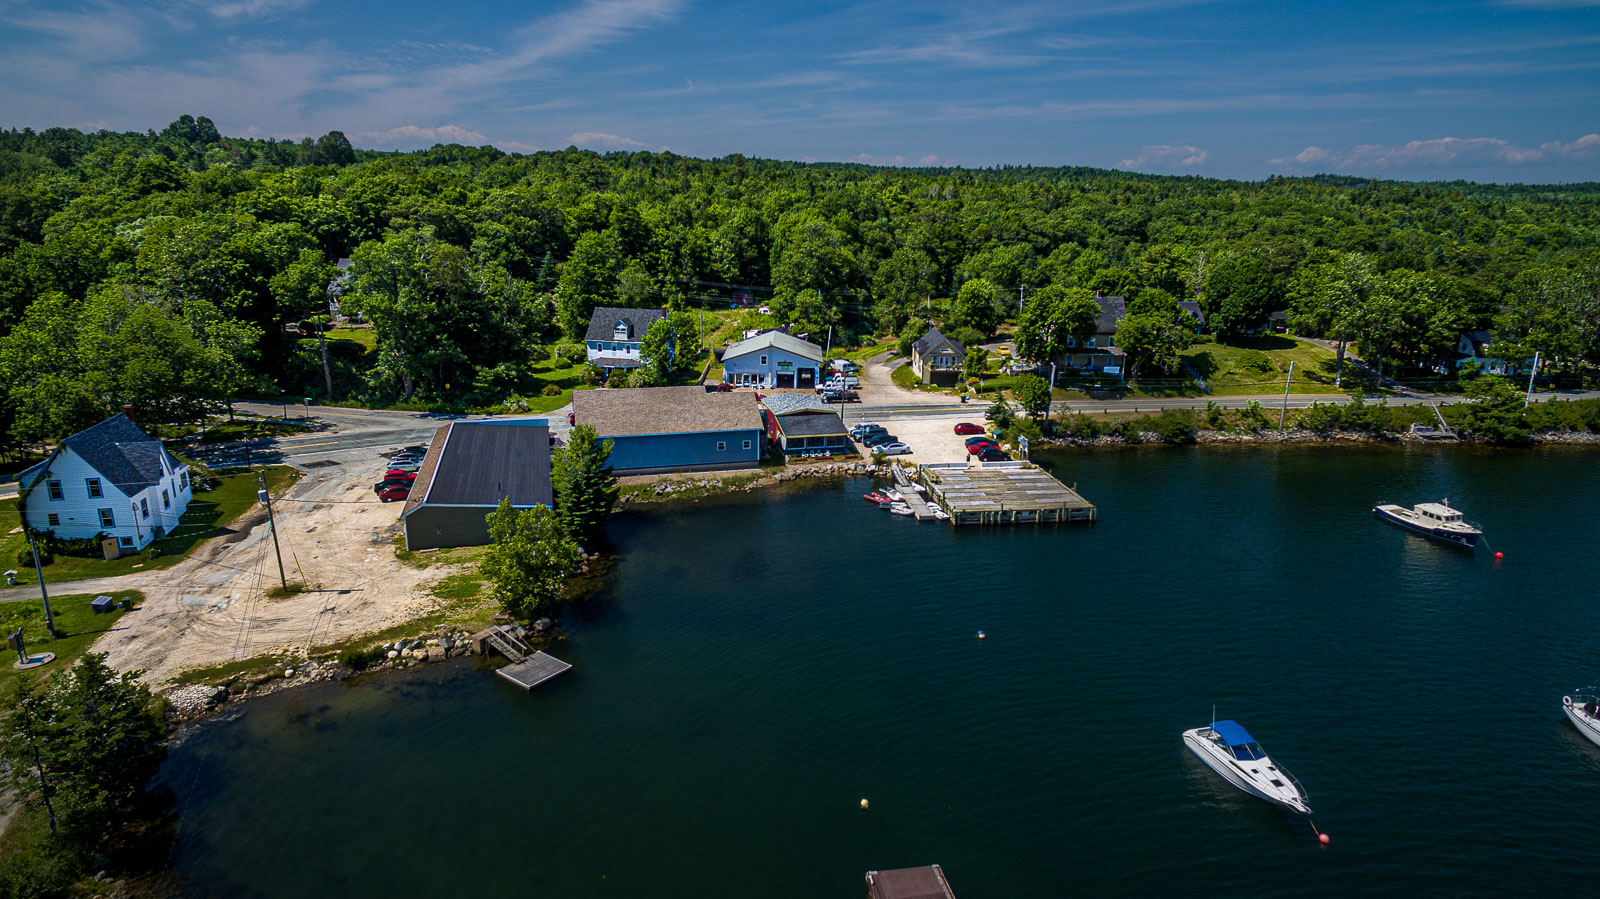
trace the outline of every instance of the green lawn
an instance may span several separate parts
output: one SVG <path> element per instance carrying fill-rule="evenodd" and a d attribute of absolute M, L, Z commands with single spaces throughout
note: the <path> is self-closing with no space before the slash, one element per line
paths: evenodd
<path fill-rule="evenodd" d="M 0 664 L 0 689 L 6 688 L 19 678 L 38 680 L 71 666 L 101 634 L 109 630 L 125 612 L 94 613 L 89 606 L 95 594 L 51 596 L 50 605 L 56 628 L 63 636 L 51 638 L 46 634 L 42 601 L 38 598 L 0 603 L 0 630 L 8 636 L 20 627 L 30 653 L 44 651 L 56 653 L 57 660 L 40 668 L 19 672 L 11 667 L 16 658 L 14 652 L 9 652 L 4 664 Z M 139 591 L 123 590 L 106 593 L 119 601 L 130 597 L 137 608 L 144 598 Z"/>
<path fill-rule="evenodd" d="M 1200 373 L 1214 396 L 1261 395 L 1279 394 L 1283 391 L 1290 363 L 1294 363 L 1292 392 L 1298 394 L 1338 394 L 1344 392 L 1333 387 L 1336 367 L 1336 354 L 1313 344 L 1284 335 L 1264 335 L 1238 339 L 1225 343 L 1209 340 L 1195 344 L 1180 356 Z M 1200 396 L 1205 394 L 1193 380 L 1185 375 L 1142 378 L 1130 385 L 1129 396 Z M 1354 387 L 1354 370 L 1346 365 L 1346 390 Z M 1261 360 L 1264 356 L 1265 368 L 1249 365 L 1251 359 Z"/>
<path fill-rule="evenodd" d="M 183 559 L 202 541 L 226 532 L 226 527 L 257 504 L 258 476 L 251 472 L 223 474 L 216 490 L 196 494 L 172 534 L 154 543 L 160 554 L 147 560 L 142 553 L 109 560 L 58 555 L 44 570 L 46 583 L 122 575 L 136 571 L 164 569 Z M 26 537 L 20 532 L 20 516 L 17 512 L 17 499 L 0 500 L 0 521 L 8 532 L 17 527 L 17 532 L 0 535 L 0 564 L 18 569 L 26 578 L 32 578 L 32 564 L 17 557 L 27 549 Z M 299 472 L 287 466 L 272 466 L 267 469 L 269 486 L 275 496 L 280 495 L 299 478 Z"/>
<path fill-rule="evenodd" d="M 374 332 L 370 329 L 362 328 L 332 328 L 325 333 L 329 341 L 340 340 L 352 341 L 361 345 L 369 351 L 376 349 L 376 340 Z"/>

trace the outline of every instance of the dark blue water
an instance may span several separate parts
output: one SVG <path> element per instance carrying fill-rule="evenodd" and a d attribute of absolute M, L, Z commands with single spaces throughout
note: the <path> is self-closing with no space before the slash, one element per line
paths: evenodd
<path fill-rule="evenodd" d="M 1056 470 L 1101 507 L 1096 527 L 957 529 L 891 517 L 859 500 L 865 481 L 616 517 L 611 532 L 624 555 L 602 595 L 567 617 L 573 672 L 528 696 L 469 664 L 289 692 L 202 727 L 171 753 L 165 775 L 180 797 L 181 825 L 171 867 L 184 893 L 241 897 L 334 895 L 862 896 L 864 871 L 940 862 L 961 898 L 1169 894 L 1190 888 L 1255 897 L 1417 892 L 1432 895 L 1587 894 L 1600 798 L 1600 753 L 1561 718 L 1561 695 L 1600 679 L 1600 617 L 1594 562 L 1600 455 L 1579 451 L 1481 452 L 1467 449 L 1211 448 L 1085 453 L 1054 458 Z M 1181 748 L 1180 731 L 1210 721 L 1212 706 L 1246 725 L 1305 786 L 1331 846 L 1319 849 L 1311 826 L 1230 788 Z M 1372 519 L 1371 505 L 1443 498 L 1481 522 L 1504 561 L 1428 541 Z"/>

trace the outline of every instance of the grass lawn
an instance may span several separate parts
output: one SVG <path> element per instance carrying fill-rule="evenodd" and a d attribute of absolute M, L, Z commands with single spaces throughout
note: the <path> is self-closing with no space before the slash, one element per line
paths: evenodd
<path fill-rule="evenodd" d="M 96 596 L 92 594 L 51 596 L 50 605 L 56 628 L 64 635 L 53 639 L 46 635 L 42 600 L 38 598 L 0 603 L 0 628 L 7 636 L 20 627 L 30 653 L 44 651 L 56 653 L 57 660 L 43 667 L 23 672 L 16 671 L 9 663 L 15 660 L 15 652 L 8 652 L 6 664 L 0 665 L 0 689 L 6 688 L 19 679 L 33 682 L 70 667 L 102 633 L 109 631 L 125 612 L 117 610 L 107 613 L 94 614 L 89 604 Z M 132 598 L 136 609 L 144 598 L 138 591 L 124 590 L 106 593 L 119 602 L 125 598 Z"/>
<path fill-rule="evenodd" d="M 256 505 L 258 484 L 256 473 L 224 473 L 216 490 L 196 494 L 173 533 L 152 545 L 161 552 L 152 559 L 145 559 L 142 553 L 111 560 L 95 559 L 58 555 L 44 570 L 46 583 L 110 576 L 169 567 L 184 558 L 202 541 L 225 532 L 226 527 Z M 26 537 L 19 531 L 0 535 L 0 565 L 12 567 L 31 577 L 31 562 L 19 564 L 18 554 L 27 550 Z M 299 478 L 299 473 L 289 466 L 272 466 L 267 469 L 269 486 L 275 496 L 280 495 Z M 21 524 L 17 509 L 17 499 L 0 500 L 0 523 L 4 523 L 8 532 Z"/>
<path fill-rule="evenodd" d="M 846 349 L 834 348 L 833 357 L 838 358 L 850 359 L 860 365 L 865 365 L 868 359 L 885 352 L 894 352 L 894 341 L 871 342 L 858 348 Z"/>
<path fill-rule="evenodd" d="M 374 332 L 370 329 L 342 328 L 333 328 L 326 331 L 326 336 L 329 341 L 342 340 L 348 340 L 362 345 L 366 350 L 371 351 L 376 348 L 376 340 Z"/>
<path fill-rule="evenodd" d="M 1223 343 L 1211 340 L 1196 344 L 1180 355 L 1206 380 L 1213 396 L 1228 396 L 1282 393 L 1290 362 L 1294 362 L 1293 394 L 1316 393 L 1339 394 L 1344 392 L 1333 387 L 1337 360 L 1333 352 L 1286 335 L 1261 335 Z M 1205 394 L 1190 377 L 1141 378 L 1132 385 L 1131 396 L 1199 396 Z M 1266 370 L 1246 364 L 1252 359 L 1266 357 Z M 1346 385 L 1353 387 L 1353 368 L 1346 366 Z"/>
<path fill-rule="evenodd" d="M 892 382 L 903 388 L 910 389 L 917 389 L 920 385 L 920 378 L 910 365 L 905 365 L 894 369 L 891 375 Z"/>

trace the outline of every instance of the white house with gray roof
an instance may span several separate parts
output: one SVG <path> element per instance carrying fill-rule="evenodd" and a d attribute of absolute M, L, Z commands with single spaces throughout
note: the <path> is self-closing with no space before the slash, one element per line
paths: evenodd
<path fill-rule="evenodd" d="M 608 374 L 613 370 L 638 368 L 642 363 L 641 351 L 642 341 L 650 326 L 666 314 L 663 309 L 640 309 L 609 307 L 595 307 L 585 337 L 588 363 L 605 369 Z"/>
<path fill-rule="evenodd" d="M 46 460 L 24 471 L 19 478 L 26 524 L 33 531 L 50 532 L 64 539 L 115 537 L 122 553 L 137 551 L 174 530 L 192 497 L 189 469 L 125 414 L 119 414 L 62 440 Z"/>
<path fill-rule="evenodd" d="M 774 388 L 813 388 L 822 381 L 821 371 L 824 352 L 820 346 L 779 331 L 768 331 L 737 343 L 725 350 L 722 355 L 725 382 L 734 386 Z"/>

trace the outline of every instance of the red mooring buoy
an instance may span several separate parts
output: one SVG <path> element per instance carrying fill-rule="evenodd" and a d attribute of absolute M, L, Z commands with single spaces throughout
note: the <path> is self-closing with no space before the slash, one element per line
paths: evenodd
<path fill-rule="evenodd" d="M 1494 553 L 1494 557 L 1498 560 L 1499 559 L 1503 559 L 1503 552 L 1497 551 Z"/>
<path fill-rule="evenodd" d="M 1322 833 L 1318 835 L 1319 842 L 1323 845 L 1328 845 L 1330 842 L 1330 837 L 1326 833 Z"/>

